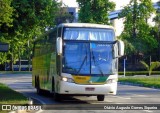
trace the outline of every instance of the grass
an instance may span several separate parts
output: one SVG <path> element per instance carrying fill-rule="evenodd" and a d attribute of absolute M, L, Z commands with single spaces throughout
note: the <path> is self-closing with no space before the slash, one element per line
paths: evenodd
<path fill-rule="evenodd" d="M 119 78 L 119 82 L 127 82 L 137 84 L 139 84 L 145 87 L 149 87 L 160 88 L 160 77 L 137 77 L 139 78 L 131 77 L 126 77 L 124 78 Z"/>
<path fill-rule="evenodd" d="M 1 109 L 2 106 L 1 105 L 4 104 L 24 104 L 22 105 L 27 104 L 28 100 L 27 97 L 26 97 L 22 94 L 15 91 L 11 89 L 5 85 L 0 83 L 0 108 L 0 113 L 7 113 L 7 111 L 1 111 L 2 107 Z"/>

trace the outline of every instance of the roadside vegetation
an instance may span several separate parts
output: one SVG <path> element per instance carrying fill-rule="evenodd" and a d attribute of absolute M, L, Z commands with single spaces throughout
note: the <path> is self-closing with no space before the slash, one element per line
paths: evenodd
<path fill-rule="evenodd" d="M 27 104 L 28 100 L 27 97 L 26 97 L 22 94 L 15 91 L 11 89 L 5 85 L 0 83 L 0 104 L 18 104 L 16 103 L 21 104 Z"/>
<path fill-rule="evenodd" d="M 28 103 L 28 101 L 27 97 L 26 97 L 22 94 L 15 91 L 11 89 L 5 85 L 1 83 L 0 84 L 0 105 L 7 104 L 20 104 L 24 105 Z M 7 113 L 10 111 L 2 111 L 2 107 L 1 109 L 2 106 L 0 106 L 0 113 Z"/>
<path fill-rule="evenodd" d="M 22 94 L 15 91 L 11 89 L 5 85 L 0 83 L 0 104 L 18 104 L 16 103 L 21 104 L 27 104 L 28 100 L 27 97 L 26 97 Z"/>
<path fill-rule="evenodd" d="M 122 83 L 126 82 L 129 83 L 127 82 L 131 83 L 146 87 L 149 87 L 160 88 L 160 77 L 135 77 L 137 78 L 133 77 L 122 77 L 124 78 L 119 78 L 119 82 L 124 82 Z"/>
<path fill-rule="evenodd" d="M 9 51 L 7 52 L 0 52 L 0 70 L 4 70 L 5 66 L 5 63 L 10 65 L 10 70 L 13 70 L 13 63 L 14 65 L 18 59 L 19 61 L 24 59 L 29 61 L 30 65 L 32 60 L 31 60 L 33 52 L 33 46 L 35 39 L 48 30 L 53 28 L 57 25 L 61 23 L 70 22 L 72 22 L 74 18 L 68 11 L 67 13 L 67 7 L 65 8 L 61 7 L 62 3 L 55 0 L 0 0 L 0 42 L 9 44 Z M 19 64 L 19 67 L 21 67 L 21 64 Z"/>
<path fill-rule="evenodd" d="M 160 67 L 160 62 L 156 61 L 157 62 L 151 62 L 149 66 L 146 62 L 142 61 L 140 61 L 143 66 L 144 64 L 144 66 L 149 73 L 147 74 L 150 76 L 154 68 L 155 69 Z"/>

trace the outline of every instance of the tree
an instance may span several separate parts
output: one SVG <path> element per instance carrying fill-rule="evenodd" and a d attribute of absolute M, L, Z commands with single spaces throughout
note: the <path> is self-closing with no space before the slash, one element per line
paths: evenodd
<path fill-rule="evenodd" d="M 12 17 L 14 9 L 15 8 L 11 7 L 11 4 L 12 0 L 0 0 L 0 42 L 4 42 L 9 43 L 7 42 L 9 41 L 4 38 L 9 35 L 7 34 L 9 33 L 3 32 L 2 28 L 8 27 L 12 27 L 13 23 L 12 25 L 13 20 Z M 0 53 L 0 61 L 5 62 L 6 60 L 7 62 L 7 53 Z M 1 65 L 1 62 L 0 63 Z"/>
<path fill-rule="evenodd" d="M 150 76 L 153 70 L 160 67 L 160 62 L 156 61 L 157 62 L 151 62 L 151 64 L 149 65 L 145 62 L 144 61 L 140 61 L 141 64 L 146 68 L 149 73 L 148 72 L 149 76 Z"/>
<path fill-rule="evenodd" d="M 158 53 L 157 58 L 158 56 L 160 61 L 160 8 L 159 9 L 160 6 L 160 2 L 157 3 L 157 4 L 159 7 L 157 9 L 155 18 L 153 18 L 153 20 L 155 23 L 155 25 L 153 29 L 153 33 L 157 39 L 159 44 L 159 47 L 158 47 L 156 52 Z"/>
<path fill-rule="evenodd" d="M 57 12 L 55 20 L 56 25 L 63 23 L 70 22 L 68 23 L 73 22 L 74 18 L 74 16 L 67 12 L 67 6 L 65 7 L 61 7 L 59 11 Z"/>
<path fill-rule="evenodd" d="M 31 48 L 35 37 L 44 32 L 46 28 L 50 28 L 55 26 L 55 14 L 59 9 L 59 3 L 55 0 L 12 0 L 14 1 L 9 0 L 2 0 L 4 1 L 8 1 L 5 3 L 8 3 L 8 7 L 12 8 L 13 9 L 10 13 L 12 12 L 12 15 L 7 18 L 11 17 L 10 23 L 7 27 L 6 25 L 7 24 L 3 22 L 1 26 L 0 25 L 1 40 L 7 41 L 10 45 L 10 49 L 8 53 L 5 53 L 5 58 L 4 56 L 3 58 L 4 54 L 0 53 L 0 63 L 3 63 L 7 61 L 9 61 L 5 59 L 10 59 L 12 62 L 16 60 L 16 59 L 20 59 L 21 57 L 27 51 L 32 49 L 28 49 L 28 40 L 30 43 Z M 9 3 L 7 2 L 10 1 Z M 30 53 L 32 52 L 27 52 Z"/>
<path fill-rule="evenodd" d="M 152 20 L 154 20 L 156 24 L 155 25 L 158 29 L 158 35 L 160 39 L 160 33 L 159 35 L 160 31 L 160 7 L 159 9 L 160 5 L 160 2 L 157 2 L 158 6 L 158 9 L 157 9 L 155 18 Z"/>
<path fill-rule="evenodd" d="M 10 6 L 12 1 L 13 0 L 0 0 L 0 27 L 4 24 L 7 26 L 11 26 L 12 24 L 13 18 L 12 20 L 13 11 L 13 7 Z"/>
<path fill-rule="evenodd" d="M 123 9 L 120 15 L 120 17 L 124 17 L 124 30 L 121 35 L 120 38 L 125 41 L 126 46 L 126 50 L 127 54 L 133 54 L 146 53 L 150 52 L 154 49 L 157 48 L 158 44 L 156 40 L 152 34 L 151 36 L 151 30 L 152 28 L 148 25 L 147 20 L 150 16 L 155 11 L 153 6 L 151 0 L 131 0 L 129 4 Z"/>
<path fill-rule="evenodd" d="M 109 11 L 110 11 L 114 10 L 115 6 L 115 4 L 114 3 L 109 1 L 110 0 L 77 0 L 78 3 L 80 7 L 79 16 L 79 20 L 80 22 L 91 23 L 105 24 L 109 24 L 109 18 L 108 20 L 109 13 L 108 15 Z"/>

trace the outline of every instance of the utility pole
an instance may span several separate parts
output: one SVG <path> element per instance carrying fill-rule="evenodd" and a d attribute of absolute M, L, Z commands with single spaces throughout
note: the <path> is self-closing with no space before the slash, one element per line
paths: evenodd
<path fill-rule="evenodd" d="M 125 78 L 126 66 L 126 59 L 124 57 L 124 76 Z"/>
<path fill-rule="evenodd" d="M 124 78 L 126 75 L 126 64 L 127 56 L 125 56 L 124 59 L 124 67 L 123 65 L 124 69 Z"/>

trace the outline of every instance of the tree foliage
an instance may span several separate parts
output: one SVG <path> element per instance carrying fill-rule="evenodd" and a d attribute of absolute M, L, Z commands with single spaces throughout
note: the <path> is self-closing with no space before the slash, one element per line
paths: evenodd
<path fill-rule="evenodd" d="M 20 57 L 26 52 L 31 53 L 27 50 L 31 50 L 34 38 L 40 34 L 45 31 L 46 28 L 54 27 L 55 25 L 55 14 L 59 9 L 59 2 L 58 4 L 56 0 L 2 0 L 1 2 L 0 0 L 0 5 L 3 5 L 3 7 L 0 7 L 0 13 L 3 17 L 0 16 L 0 41 L 9 43 L 10 47 L 10 49 L 8 53 L 0 53 L 0 63 L 3 63 L 7 61 L 7 59 L 15 60 Z M 28 42 L 30 42 L 29 48 L 28 46 Z M 2 20 L 6 19 L 5 20 L 5 21 Z"/>
<path fill-rule="evenodd" d="M 11 26 L 12 24 L 13 18 L 12 20 L 13 11 L 13 7 L 11 7 L 11 4 L 12 0 L 0 0 L 0 28 L 2 24 L 5 24 L 7 26 Z"/>
<path fill-rule="evenodd" d="M 63 23 L 69 23 L 73 22 L 74 18 L 74 16 L 67 12 L 67 6 L 65 7 L 61 7 L 60 9 L 56 14 L 55 22 L 57 25 Z"/>
<path fill-rule="evenodd" d="M 156 24 L 155 23 L 155 28 L 157 32 L 158 38 L 160 41 L 160 8 L 158 8 L 156 12 L 156 15 L 154 19 L 152 20 L 154 20 Z M 158 4 L 158 7 L 160 7 L 160 2 L 156 3 Z"/>
<path fill-rule="evenodd" d="M 158 44 L 156 40 L 152 34 L 151 36 L 151 32 L 152 28 L 148 25 L 147 20 L 151 15 L 155 11 L 153 6 L 151 0 L 131 0 L 129 4 L 125 7 L 124 6 L 124 10 L 121 11 L 120 17 L 124 17 L 124 30 L 121 35 L 121 36 L 119 37 L 123 39 L 126 45 L 126 50 L 127 54 L 140 53 L 146 53 L 151 51 L 156 48 L 157 48 Z"/>
<path fill-rule="evenodd" d="M 156 61 L 157 62 L 151 62 L 151 64 L 149 65 L 145 62 L 144 61 L 140 61 L 140 62 L 147 70 L 148 72 L 149 70 L 149 76 L 150 76 L 153 70 L 160 67 L 160 62 Z"/>
<path fill-rule="evenodd" d="M 160 2 L 157 2 L 158 8 L 156 12 L 156 18 L 155 16 L 154 20 L 156 23 L 156 25 L 160 27 L 160 7 L 159 9 L 160 5 Z"/>
<path fill-rule="evenodd" d="M 114 3 L 109 1 L 110 0 L 77 0 L 78 3 L 80 7 L 79 16 L 79 20 L 80 22 L 91 23 L 105 24 L 109 24 L 109 18 L 108 20 L 109 13 L 108 15 L 109 11 L 110 11 L 114 10 L 115 6 L 115 4 Z"/>

